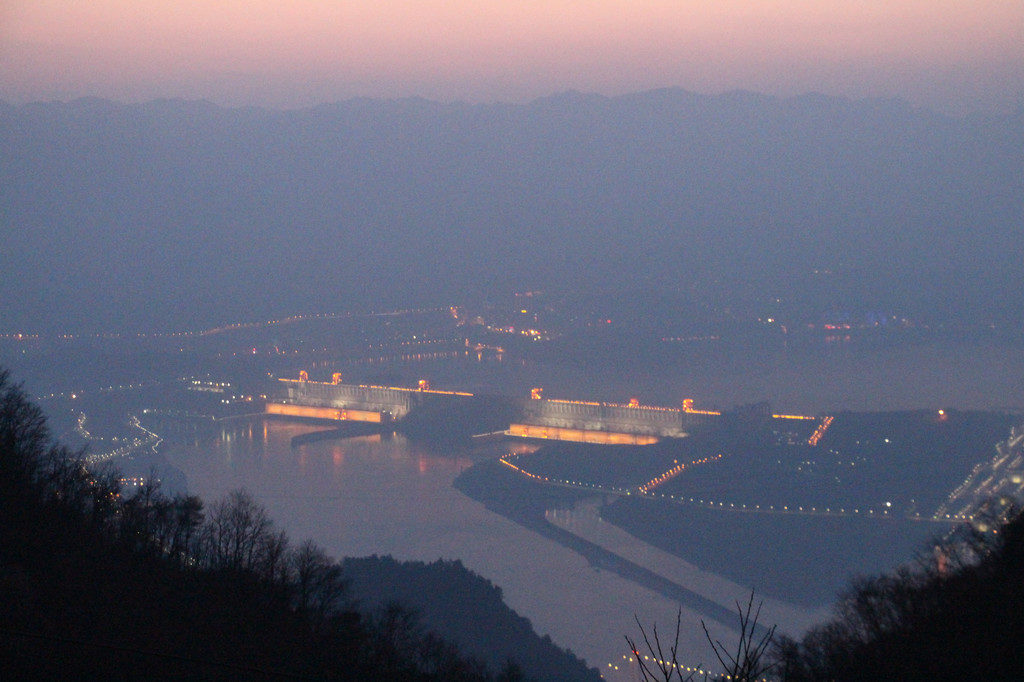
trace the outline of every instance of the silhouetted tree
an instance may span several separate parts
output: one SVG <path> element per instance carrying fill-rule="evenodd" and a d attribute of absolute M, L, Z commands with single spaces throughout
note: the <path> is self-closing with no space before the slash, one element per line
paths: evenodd
<path fill-rule="evenodd" d="M 772 669 L 773 665 L 765 654 L 772 643 L 776 628 L 775 624 L 760 634 L 757 627 L 763 601 L 754 610 L 753 603 L 754 594 L 752 591 L 747 605 L 743 607 L 736 601 L 736 606 L 739 618 L 739 634 L 734 653 L 719 640 L 713 640 L 702 619 L 701 624 L 708 642 L 712 644 L 713 650 L 723 670 L 726 679 L 741 682 L 753 682 L 760 679 Z"/>
<path fill-rule="evenodd" d="M 211 568 L 236 572 L 245 571 L 258 572 L 272 524 L 264 508 L 245 490 L 231 491 L 227 498 L 212 505 L 209 517 L 203 528 L 203 558 Z"/>
<path fill-rule="evenodd" d="M 152 475 L 134 494 L 123 501 L 120 508 L 119 536 L 122 542 L 134 553 L 159 554 L 163 551 L 163 543 L 170 530 L 168 509 L 169 503 L 159 494 L 159 483 Z"/>
<path fill-rule="evenodd" d="M 1018 654 L 1024 638 L 1024 517 L 1015 509 L 1007 509 L 1004 522 L 991 524 L 987 532 L 967 528 L 939 549 L 940 561 L 931 556 L 889 575 L 857 580 L 840 600 L 833 620 L 810 631 L 799 641 L 783 638 L 774 652 L 780 678 L 791 681 L 884 679 L 924 680 L 941 679 L 1024 679 L 1024 663 Z"/>
<path fill-rule="evenodd" d="M 33 497 L 41 493 L 41 470 L 46 452 L 49 447 L 49 434 L 43 412 L 28 400 L 20 386 L 11 383 L 8 371 L 0 369 L 0 452 L 4 453 L 0 461 L 0 483 L 4 488 L 7 499 L 13 501 Z"/>
<path fill-rule="evenodd" d="M 341 567 L 336 563 L 311 541 L 307 540 L 289 556 L 294 586 L 294 598 L 296 606 L 299 611 L 308 615 L 314 624 L 321 625 L 334 610 L 340 607 L 346 591 L 346 584 L 343 578 Z"/>
<path fill-rule="evenodd" d="M 288 550 L 289 540 L 286 533 L 282 530 L 275 533 L 268 530 L 261 539 L 261 547 L 258 553 L 260 561 L 257 567 L 261 579 L 271 586 L 284 587 L 289 581 L 289 571 Z"/>
<path fill-rule="evenodd" d="M 645 682 L 663 681 L 670 682 L 675 678 L 683 682 L 693 679 L 694 675 L 692 672 L 684 677 L 683 672 L 686 666 L 681 665 L 678 659 L 678 643 L 681 630 L 681 607 L 677 613 L 674 637 L 670 646 L 667 641 L 663 643 L 657 629 L 657 624 L 652 624 L 650 636 L 636 616 L 635 617 L 647 653 L 643 652 L 635 640 L 627 636 L 625 637 L 631 652 L 639 667 L 640 672 Z"/>
<path fill-rule="evenodd" d="M 754 595 L 752 591 L 746 607 L 735 602 L 739 621 L 739 635 L 734 649 L 727 648 L 721 641 L 712 639 L 703 619 L 701 625 L 723 671 L 715 676 L 705 671 L 703 679 L 724 679 L 742 682 L 753 682 L 760 679 L 772 669 L 773 663 L 766 654 L 773 640 L 776 629 L 774 625 L 766 630 L 759 626 L 761 603 L 755 608 L 753 603 Z M 647 682 L 678 680 L 684 682 L 694 679 L 697 673 L 687 669 L 678 659 L 678 644 L 682 625 L 680 609 L 677 613 L 674 635 L 671 644 L 667 641 L 663 642 L 655 624 L 651 626 L 650 635 L 637 618 L 636 620 L 644 646 L 643 651 L 635 640 L 626 635 L 626 640 L 637 663 L 642 677 Z"/>
<path fill-rule="evenodd" d="M 187 564 L 195 559 L 196 545 L 196 539 L 205 517 L 203 511 L 203 502 L 199 497 L 188 495 L 178 495 L 173 500 L 171 506 L 173 514 L 173 530 L 170 540 L 169 554 L 179 562 Z"/>

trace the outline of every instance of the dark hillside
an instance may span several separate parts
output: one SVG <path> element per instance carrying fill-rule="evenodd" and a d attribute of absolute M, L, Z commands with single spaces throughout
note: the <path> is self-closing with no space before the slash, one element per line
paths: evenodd
<path fill-rule="evenodd" d="M 547 677 L 562 667 L 577 680 L 592 675 L 581 662 L 534 634 L 527 623 L 502 604 L 497 589 L 464 569 L 453 571 L 450 564 L 406 566 L 390 561 L 379 585 L 412 575 L 450 596 L 448 608 L 461 611 L 454 620 L 435 604 L 428 614 L 437 623 L 421 621 L 408 610 L 360 612 L 352 601 L 345 569 L 308 541 L 294 548 L 247 492 L 238 491 L 206 508 L 200 499 L 181 495 L 169 498 L 150 485 L 127 499 L 119 494 L 116 474 L 92 474 L 70 452 L 52 443 L 41 413 L 0 371 L 0 679 L 239 679 L 318 679 L 473 680 L 505 679 L 520 674 L 518 660 Z M 491 670 L 433 631 L 475 627 L 486 622 L 494 635 L 515 634 Z M 536 667 L 541 658 L 549 667 Z"/>
<path fill-rule="evenodd" d="M 455 643 L 463 651 L 484 661 L 493 669 L 499 669 L 508 660 L 515 660 L 528 677 L 547 680 L 595 680 L 599 676 L 581 660 L 557 647 L 546 636 L 538 643 L 529 621 L 515 613 L 503 603 L 501 589 L 469 571 L 458 561 L 439 561 L 429 564 L 418 562 L 399 562 L 389 557 L 347 558 L 342 564 L 346 575 L 351 581 L 352 595 L 359 595 L 360 607 L 378 609 L 392 602 L 408 605 L 441 636 Z"/>
<path fill-rule="evenodd" d="M 1024 517 L 1019 510 L 1004 509 L 993 533 L 966 529 L 952 542 L 944 545 L 945 561 L 931 561 L 894 574 L 855 581 L 837 604 L 835 619 L 811 630 L 799 641 L 783 639 L 776 650 L 779 676 L 790 682 L 894 679 L 905 680 L 1024 680 L 1024 662 L 1020 655 L 1024 632 Z"/>

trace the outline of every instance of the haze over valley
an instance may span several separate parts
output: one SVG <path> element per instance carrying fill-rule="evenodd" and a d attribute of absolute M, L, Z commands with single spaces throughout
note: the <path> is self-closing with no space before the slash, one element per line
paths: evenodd
<path fill-rule="evenodd" d="M 888 6 L 846 2 L 590 3 L 184 3 L 50 0 L 0 9 L 0 615 L 0 677 L 300 677 L 340 679 L 532 680 L 743 679 L 1019 679 L 1024 458 L 1024 75 L 1020 2 L 906 2 Z M 721 642 L 752 647 L 730 666 Z"/>
<path fill-rule="evenodd" d="M 521 105 L 440 104 L 422 100 L 355 100 L 296 111 L 221 108 L 208 103 L 166 100 L 128 106 L 100 100 L 0 107 L 2 206 L 11 239 L 2 254 L 6 333 L 183 331 L 297 314 L 449 304 L 536 288 L 571 293 L 586 290 L 673 295 L 694 303 L 802 303 L 820 312 L 871 312 L 955 325 L 962 318 L 1005 326 L 1020 308 L 1020 215 L 1024 116 L 1017 114 L 952 119 L 893 100 L 850 100 L 813 95 L 782 99 L 741 92 L 713 96 L 664 89 L 613 98 L 569 92 Z"/>

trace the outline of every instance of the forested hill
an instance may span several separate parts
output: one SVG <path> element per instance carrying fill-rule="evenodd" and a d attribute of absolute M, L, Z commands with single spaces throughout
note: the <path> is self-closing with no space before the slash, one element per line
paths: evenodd
<path fill-rule="evenodd" d="M 266 679 L 499 680 L 533 678 L 598 679 L 582 662 L 534 634 L 527 623 L 503 605 L 497 590 L 456 563 L 408 566 L 378 559 L 381 585 L 413 576 L 447 595 L 451 615 L 433 605 L 422 621 L 413 610 L 395 602 L 362 612 L 350 593 L 348 571 L 309 541 L 295 547 L 251 497 L 241 490 L 207 507 L 195 496 L 167 497 L 150 487 L 129 498 L 120 496 L 116 474 L 90 472 L 68 451 L 51 441 L 41 411 L 0 370 L 0 679 Z M 466 628 L 515 634 L 492 648 L 502 657 L 490 668 L 477 656 L 463 650 L 434 632 L 443 620 L 444 636 Z M 473 641 L 471 652 L 488 655 L 486 638 Z"/>
<path fill-rule="evenodd" d="M 372 556 L 364 558 L 347 558 L 342 563 L 344 574 L 351 582 L 351 593 L 358 596 L 363 606 L 381 607 L 393 602 L 409 605 L 440 635 L 458 645 L 461 650 L 481 659 L 493 669 L 499 669 L 508 660 L 515 660 L 528 675 L 543 679 L 569 681 L 593 679 L 597 675 L 580 660 L 560 649 L 546 635 L 539 643 L 529 621 L 515 613 L 503 602 L 501 589 L 465 568 L 459 561 L 415 562 L 399 562 L 389 557 Z"/>

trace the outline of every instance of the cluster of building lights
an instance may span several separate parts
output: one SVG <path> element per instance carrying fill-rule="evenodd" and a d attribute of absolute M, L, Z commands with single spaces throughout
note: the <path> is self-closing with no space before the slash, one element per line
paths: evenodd
<path fill-rule="evenodd" d="M 512 325 L 506 326 L 497 326 L 485 324 L 485 328 L 490 332 L 495 333 L 518 336 L 523 336 L 528 338 L 533 341 L 549 340 L 551 337 L 550 333 L 543 330 L 539 330 L 531 328 L 527 329 L 518 329 Z"/>
<path fill-rule="evenodd" d="M 105 452 L 87 455 L 84 459 L 86 464 L 91 465 L 109 461 L 116 458 L 126 456 L 142 448 L 155 448 L 162 440 L 160 436 L 142 426 L 137 417 L 133 415 L 128 422 L 129 426 L 142 432 L 144 436 L 127 439 L 121 439 L 116 437 L 110 440 L 120 444 L 113 449 Z M 84 428 L 86 419 L 84 412 L 78 418 L 76 430 L 82 437 L 91 442 L 100 442 L 106 439 L 94 436 Z"/>
<path fill-rule="evenodd" d="M 187 390 L 194 391 L 223 393 L 233 386 L 228 382 L 221 382 L 207 381 L 196 379 L 186 380 L 188 383 Z"/>
<path fill-rule="evenodd" d="M 958 487 L 953 490 L 935 512 L 932 519 L 942 521 L 971 521 L 975 519 L 977 509 L 989 500 L 1000 496 L 1018 497 L 1024 490 L 1024 451 L 1020 448 L 1024 440 L 1024 431 L 1020 432 L 1015 428 L 1011 430 L 1011 435 L 1009 439 L 996 445 L 996 454 L 987 462 L 981 462 L 976 465 Z M 958 501 L 963 504 L 956 514 L 949 511 L 951 506 Z M 1004 489 L 1008 486 L 1016 486 L 1011 492 Z M 946 416 L 940 411 L 939 420 Z"/>

